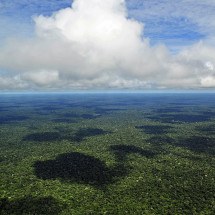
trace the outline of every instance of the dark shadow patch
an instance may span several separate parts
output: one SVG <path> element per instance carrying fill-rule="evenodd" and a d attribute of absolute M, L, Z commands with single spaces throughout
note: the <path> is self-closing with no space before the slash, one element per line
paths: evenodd
<path fill-rule="evenodd" d="M 78 130 L 75 134 L 70 134 L 70 131 L 65 128 L 56 127 L 56 129 L 59 131 L 55 132 L 43 132 L 33 133 L 28 135 L 23 138 L 23 141 L 28 141 L 45 142 L 58 141 L 65 140 L 79 142 L 83 141 L 85 138 L 95 136 L 107 134 L 112 132 L 104 131 L 103 129 L 93 128 L 82 128 Z"/>
<path fill-rule="evenodd" d="M 194 152 L 199 153 L 215 154 L 215 138 L 200 136 L 195 136 L 187 138 L 180 137 L 176 139 L 163 135 L 161 136 L 157 135 L 152 137 L 147 140 L 148 143 L 152 144 L 154 149 L 161 151 L 165 151 L 164 146 L 166 145 L 170 145 L 179 147 L 186 148 Z"/>
<path fill-rule="evenodd" d="M 95 108 L 95 113 L 97 114 L 104 115 L 108 113 L 109 112 L 105 109 L 101 108 Z"/>
<path fill-rule="evenodd" d="M 66 113 L 64 114 L 63 115 L 63 116 L 70 119 L 71 118 L 73 118 L 78 119 L 76 118 L 81 119 L 79 118 L 88 119 L 94 119 L 102 115 L 96 113 L 94 114 L 82 114 L 70 113 Z"/>
<path fill-rule="evenodd" d="M 101 116 L 100 114 L 79 114 L 81 115 L 74 113 L 65 113 L 67 114 L 63 114 L 63 116 L 62 121 L 63 119 L 65 123 L 68 119 L 68 121 L 72 121 L 73 120 L 77 122 L 77 119 L 83 118 L 84 119 L 94 119 Z M 57 119 L 58 120 L 57 118 L 55 121 L 55 123 Z M 61 120 L 60 118 L 59 121 Z"/>
<path fill-rule="evenodd" d="M 215 117 L 215 112 L 208 110 L 210 111 L 205 111 L 200 113 L 204 115 L 206 116 L 211 118 L 214 117 Z"/>
<path fill-rule="evenodd" d="M 201 122 L 210 120 L 210 116 L 209 116 L 202 114 L 197 115 L 179 114 L 159 114 L 161 115 L 150 116 L 146 117 L 152 120 L 159 121 L 165 123 L 177 123 L 184 122 L 186 123 Z"/>
<path fill-rule="evenodd" d="M 167 108 L 163 108 L 155 109 L 156 114 L 157 113 L 166 113 L 177 112 L 180 113 L 178 112 L 182 112 L 185 111 L 181 109 L 183 108 L 178 107 L 167 107 L 169 108 L 165 107 Z"/>
<path fill-rule="evenodd" d="M 34 141 L 41 142 L 46 141 L 44 142 L 49 141 L 54 141 L 61 140 L 62 137 L 61 136 L 59 132 L 43 132 L 41 133 L 34 133 L 30 134 L 23 138 L 24 141 Z"/>
<path fill-rule="evenodd" d="M 30 119 L 26 116 L 0 116 L 0 124 L 5 124 L 15 122 L 26 121 L 24 120 Z"/>
<path fill-rule="evenodd" d="M 184 147 L 187 148 L 192 151 L 199 153 L 215 154 L 215 138 L 206 137 L 200 136 L 192 136 L 194 137 L 187 138 L 183 138 L 179 140 L 178 141 L 176 145 L 180 147 Z"/>
<path fill-rule="evenodd" d="M 136 129 L 140 129 L 143 130 L 144 133 L 151 134 L 164 134 L 168 133 L 168 130 L 172 128 L 171 126 L 163 125 L 146 125 L 144 126 L 135 126 Z"/>
<path fill-rule="evenodd" d="M 53 111 L 62 109 L 64 107 L 56 106 L 58 107 L 52 106 L 47 106 L 39 108 L 42 110 L 49 111 Z"/>
<path fill-rule="evenodd" d="M 103 129 L 93 128 L 82 128 L 78 130 L 71 139 L 73 141 L 79 142 L 83 141 L 86 137 L 90 137 L 95 136 L 102 135 L 110 133 L 111 132 L 104 131 Z"/>
<path fill-rule="evenodd" d="M 68 118 L 80 118 L 80 115 L 76 113 L 66 113 L 62 115 L 65 117 Z"/>
<path fill-rule="evenodd" d="M 176 140 L 168 136 L 163 135 L 161 136 L 157 135 L 159 136 L 154 136 L 148 139 L 147 141 L 151 144 L 155 145 L 156 147 L 156 145 L 171 144 L 175 143 Z"/>
<path fill-rule="evenodd" d="M 0 108 L 0 112 L 8 111 L 8 109 L 1 107 Z"/>
<path fill-rule="evenodd" d="M 113 177 L 110 168 L 106 167 L 105 163 L 96 158 L 95 157 L 76 152 L 66 154 L 62 154 L 57 157 L 53 160 L 41 161 L 37 161 L 34 165 L 35 173 L 38 178 L 44 179 L 59 179 L 64 181 L 81 183 L 82 184 L 88 184 L 96 186 L 102 186 L 111 183 Z"/>
<path fill-rule="evenodd" d="M 67 206 L 64 204 L 62 204 L 52 197 L 42 197 L 38 198 L 30 196 L 25 196 L 27 197 L 15 200 L 12 200 L 12 201 L 5 198 L 1 199 L 0 200 L 0 214 L 5 215 L 22 215 L 26 214 L 39 215 L 47 215 L 60 214 L 60 212 Z"/>
<path fill-rule="evenodd" d="M 98 107 L 94 109 L 96 114 L 103 115 L 111 114 L 112 112 L 125 110 L 127 109 L 121 108 L 102 108 Z"/>
<path fill-rule="evenodd" d="M 81 118 L 88 119 L 94 119 L 102 115 L 98 114 L 83 114 L 82 113 Z"/>
<path fill-rule="evenodd" d="M 58 123 L 76 123 L 79 121 L 74 119 L 61 118 L 57 118 L 59 119 L 54 119 L 51 121 Z"/>
<path fill-rule="evenodd" d="M 129 174 L 129 173 L 132 168 L 126 161 L 128 155 L 133 153 L 150 158 L 154 157 L 156 154 L 150 151 L 144 150 L 138 147 L 130 145 L 116 145 L 111 147 L 111 151 L 115 154 L 116 162 L 113 167 L 107 167 L 104 162 L 92 156 L 77 152 L 68 153 L 57 156 L 54 160 L 40 161 L 35 162 L 33 166 L 35 174 L 38 178 L 45 180 L 53 180 L 58 179 L 68 183 L 72 183 L 87 184 L 95 187 L 101 189 L 105 188 L 108 185 L 113 183 Z"/>
<path fill-rule="evenodd" d="M 147 140 L 148 143 L 152 145 L 153 149 L 157 151 L 158 152 L 162 153 L 166 153 L 167 152 L 165 148 L 166 145 L 172 145 L 176 143 L 176 140 L 174 138 L 164 135 L 156 135 L 154 136 L 153 136 L 148 139 Z"/>
<path fill-rule="evenodd" d="M 206 126 L 200 126 L 196 127 L 196 131 L 197 130 L 204 134 L 209 135 L 215 135 L 215 125 L 208 125 Z"/>
<path fill-rule="evenodd" d="M 114 145 L 110 147 L 111 151 L 114 152 L 115 156 L 117 161 L 122 162 L 124 162 L 129 154 L 137 154 L 141 156 L 148 157 L 146 158 L 151 158 L 155 156 L 157 154 L 153 152 L 148 150 L 145 150 L 139 147 L 132 145 Z"/>

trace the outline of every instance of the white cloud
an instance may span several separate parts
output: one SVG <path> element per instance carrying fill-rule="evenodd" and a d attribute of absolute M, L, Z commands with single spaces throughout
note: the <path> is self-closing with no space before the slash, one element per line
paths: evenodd
<path fill-rule="evenodd" d="M 0 75 L 0 90 L 18 90 L 16 89 L 22 90 L 30 87 L 29 86 L 29 85 L 21 80 L 20 79 L 18 75 L 11 77 L 1 77 Z"/>
<path fill-rule="evenodd" d="M 19 74 L 20 80 L 16 81 L 12 78 L 7 82 L 13 85 L 21 85 L 27 88 L 62 88 L 66 89 L 127 88 L 195 88 L 205 87 L 205 81 L 201 81 L 211 73 L 211 65 L 215 65 L 215 49 L 210 42 L 201 42 L 192 46 L 187 48 L 177 55 L 172 55 L 164 45 L 151 47 L 148 39 L 143 37 L 143 24 L 128 18 L 124 0 L 75 0 L 71 8 L 67 8 L 54 13 L 51 17 L 38 16 L 34 18 L 35 22 L 35 29 L 36 33 L 35 38 L 27 40 L 9 40 L 0 50 L 0 68 L 12 72 L 7 75 L 15 77 Z M 1 88 L 4 88 L 5 84 L 0 81 Z M 211 83 L 209 86 L 213 87 Z"/>
<path fill-rule="evenodd" d="M 208 70 L 213 71 L 214 70 L 214 66 L 213 63 L 212 63 L 209 61 L 208 60 L 205 64 L 205 66 Z"/>
<path fill-rule="evenodd" d="M 201 81 L 201 85 L 206 88 L 210 88 L 215 87 L 215 77 L 209 76 L 208 77 L 202 78 Z"/>
<path fill-rule="evenodd" d="M 29 81 L 35 84 L 40 86 L 44 86 L 56 83 L 58 80 L 59 82 L 59 75 L 58 71 L 51 71 L 42 70 L 38 71 L 35 71 L 22 74 L 22 77 L 20 77 L 24 80 Z"/>

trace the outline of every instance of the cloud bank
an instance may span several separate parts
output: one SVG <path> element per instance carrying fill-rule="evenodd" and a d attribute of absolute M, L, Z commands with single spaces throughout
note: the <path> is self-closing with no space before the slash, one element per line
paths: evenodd
<path fill-rule="evenodd" d="M 124 0 L 75 0 L 70 8 L 63 9 L 47 17 L 41 15 L 34 17 L 35 25 L 35 37 L 27 40 L 9 39 L 0 50 L 0 70 L 5 71 L 0 77 L 0 89 L 61 89 L 65 90 L 80 89 L 163 89 L 167 88 L 182 89 L 211 88 L 215 87 L 215 73 L 214 69 L 215 61 L 215 48 L 213 38 L 209 40 L 201 41 L 191 46 L 184 48 L 179 54 L 172 54 L 165 45 L 150 46 L 150 38 L 144 37 L 144 24 L 129 18 Z"/>

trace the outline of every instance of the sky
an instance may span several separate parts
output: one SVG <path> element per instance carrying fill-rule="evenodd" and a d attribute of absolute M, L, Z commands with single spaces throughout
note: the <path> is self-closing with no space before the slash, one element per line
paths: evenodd
<path fill-rule="evenodd" d="M 0 91 L 36 91 L 45 90 L 49 91 L 92 90 L 193 90 L 215 89 L 215 0 L 93 0 L 0 0 Z"/>

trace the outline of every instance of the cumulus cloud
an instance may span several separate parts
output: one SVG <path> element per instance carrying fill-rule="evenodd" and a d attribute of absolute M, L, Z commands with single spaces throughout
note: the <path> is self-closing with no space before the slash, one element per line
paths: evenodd
<path fill-rule="evenodd" d="M 209 76 L 208 77 L 202 78 L 201 81 L 201 85 L 204 87 L 208 88 L 215 87 L 215 77 Z"/>
<path fill-rule="evenodd" d="M 54 71 L 40 70 L 41 71 L 36 71 L 25 73 L 22 75 L 22 79 L 25 80 L 29 81 L 35 84 L 40 86 L 53 84 L 57 82 L 59 79 L 59 75 L 58 71 Z"/>
<path fill-rule="evenodd" d="M 20 79 L 19 75 L 18 75 L 11 77 L 7 77 L 3 76 L 2 78 L 0 75 L 0 90 L 18 90 L 16 89 L 21 90 L 26 89 L 30 87 L 29 85 L 21 80 Z"/>
<path fill-rule="evenodd" d="M 133 88 L 137 89 L 150 88 L 190 88 L 213 87 L 214 74 L 210 71 L 215 62 L 215 48 L 209 44 L 202 42 L 187 48 L 177 55 L 172 55 L 164 45 L 150 47 L 149 38 L 144 38 L 144 25 L 136 20 L 128 18 L 125 2 L 124 0 L 75 0 L 70 8 L 63 9 L 54 13 L 52 16 L 46 17 L 41 15 L 34 17 L 35 25 L 35 38 L 23 41 L 14 39 L 8 40 L 3 47 L 0 48 L 0 68 L 7 70 L 10 77 L 4 78 L 4 81 L 0 81 L 1 88 L 9 84 L 1 84 L 6 82 L 12 85 L 21 86 L 26 89 L 31 88 L 86 89 Z M 213 78 L 208 81 L 208 77 Z"/>

